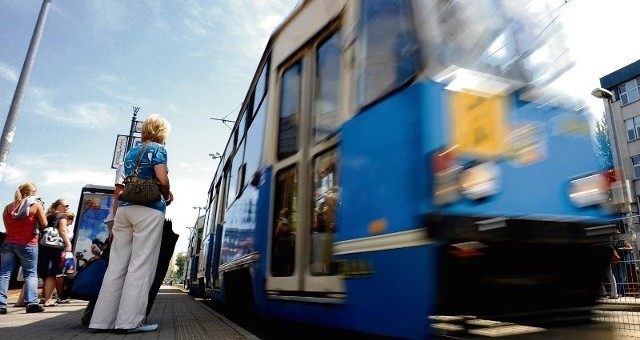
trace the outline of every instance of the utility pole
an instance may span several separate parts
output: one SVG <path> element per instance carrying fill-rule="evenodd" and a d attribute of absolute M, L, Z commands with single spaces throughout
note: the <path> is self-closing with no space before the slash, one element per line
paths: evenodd
<path fill-rule="evenodd" d="M 15 130 L 19 112 L 27 85 L 29 79 L 43 31 L 51 0 L 43 0 L 38 18 L 31 40 L 19 79 L 14 94 L 8 115 L 7 116 L 0 140 L 0 181 L 3 176 L 11 144 L 15 135 Z"/>

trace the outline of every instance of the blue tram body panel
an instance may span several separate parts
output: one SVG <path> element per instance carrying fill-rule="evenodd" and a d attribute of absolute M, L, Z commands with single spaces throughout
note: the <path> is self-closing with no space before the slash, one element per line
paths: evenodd
<path fill-rule="evenodd" d="M 569 125 L 576 122 L 588 126 L 587 117 L 583 114 L 552 106 L 516 100 L 519 93 L 514 93 L 506 97 L 507 106 L 505 114 L 507 132 L 525 126 L 532 126 L 538 129 L 535 136 L 540 144 L 540 160 L 527 164 L 522 164 L 506 155 L 492 157 L 499 169 L 499 191 L 489 198 L 477 201 L 463 198 L 446 206 L 440 207 L 432 205 L 432 179 L 433 167 L 431 154 L 451 145 L 453 124 L 451 118 L 448 97 L 451 92 L 444 89 L 442 84 L 426 80 L 414 85 L 419 88 L 421 108 L 416 108 L 422 120 L 422 156 L 427 163 L 426 171 L 420 175 L 428 181 L 423 188 L 427 194 L 422 196 L 421 213 L 428 213 L 434 210 L 451 214 L 466 215 L 503 215 L 509 217 L 533 215 L 567 215 L 586 218 L 601 218 L 606 215 L 599 206 L 578 208 L 569 201 L 569 182 L 573 179 L 595 173 L 600 167 L 595 153 L 593 141 L 588 131 L 567 131 Z M 461 154 L 458 165 L 467 166 L 478 160 Z"/>
<path fill-rule="evenodd" d="M 503 157 L 496 159 L 500 172 L 500 187 L 498 193 L 487 199 L 476 201 L 464 198 L 442 208 L 432 205 L 432 172 L 431 155 L 450 142 L 451 119 L 444 113 L 448 110 L 446 97 L 448 93 L 441 84 L 429 81 L 423 81 L 393 95 L 345 123 L 341 132 L 342 182 L 348 184 L 341 187 L 342 205 L 349 208 L 349 214 L 340 214 L 338 241 L 370 236 L 366 226 L 373 220 L 384 218 L 388 220 L 388 232 L 396 232 L 421 225 L 416 216 L 437 210 L 453 214 L 521 216 L 534 215 L 568 215 L 587 218 L 604 215 L 598 206 L 579 208 L 570 203 L 568 186 L 571 179 L 593 173 L 599 166 L 590 134 L 559 133 L 564 119 L 587 119 L 577 113 L 555 108 L 537 108 L 538 104 L 508 100 L 507 125 L 514 128 L 529 123 L 541 127 L 540 136 L 544 144 L 542 160 L 524 166 Z M 470 164 L 471 160 L 460 157 L 461 165 Z"/>
<path fill-rule="evenodd" d="M 267 313 L 271 316 L 301 322 L 347 329 L 352 328 L 363 330 L 370 334 L 393 335 L 397 337 L 410 339 L 427 338 L 429 334 L 429 326 L 426 316 L 434 314 L 434 305 L 429 302 L 436 299 L 436 283 L 431 274 L 437 270 L 437 246 L 422 246 L 343 256 L 341 260 L 367 261 L 374 264 L 374 273 L 367 275 L 346 277 L 344 281 L 348 295 L 343 303 L 310 303 L 297 301 L 267 300 Z M 408 258 L 413 260 L 408 262 Z"/>
<path fill-rule="evenodd" d="M 419 128 L 420 118 L 417 112 L 420 101 L 420 92 L 418 87 L 412 86 L 405 90 L 397 93 L 354 117 L 343 125 L 340 148 L 342 160 L 341 169 L 341 205 L 348 208 L 348 213 L 339 214 L 339 230 L 336 236 L 338 241 L 371 236 L 367 227 L 371 221 L 385 218 L 388 222 L 388 233 L 396 232 L 419 226 L 420 221 L 416 219 L 419 205 L 426 195 L 425 181 L 427 177 L 424 158 L 420 157 L 421 136 Z"/>
<path fill-rule="evenodd" d="M 373 267 L 373 273 L 369 276 L 354 276 L 345 280 L 348 293 L 347 303 L 344 307 L 345 316 L 343 328 L 355 326 L 360 329 L 364 329 L 373 334 L 390 334 L 399 335 L 403 338 L 424 338 L 428 333 L 428 324 L 426 316 L 434 314 L 433 306 L 436 296 L 436 283 L 432 275 L 436 270 L 436 245 L 404 248 L 345 256 L 344 260 L 368 261 Z M 372 299 L 380 308 L 370 308 Z"/>
<path fill-rule="evenodd" d="M 272 172 L 271 168 L 260 169 L 260 184 L 257 190 L 257 201 L 254 220 L 256 224 L 255 233 L 256 240 L 260 240 L 260 242 L 256 242 L 256 252 L 261 254 L 259 262 L 253 264 L 252 270 L 254 274 L 252 277 L 253 290 L 256 297 L 255 301 L 257 311 L 265 315 L 267 307 L 267 302 L 265 298 L 265 282 L 264 278 L 267 276 L 268 248 L 267 242 L 269 235 L 270 198 L 271 186 L 271 176 Z"/>

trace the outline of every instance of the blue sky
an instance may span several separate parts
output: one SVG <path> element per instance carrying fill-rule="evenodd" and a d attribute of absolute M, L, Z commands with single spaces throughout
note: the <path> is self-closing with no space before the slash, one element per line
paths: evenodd
<path fill-rule="evenodd" d="M 171 122 L 173 130 L 168 140 L 169 166 L 175 201 L 168 209 L 167 216 L 173 220 L 175 232 L 181 235 L 176 251 L 187 249 L 188 227 L 194 224 L 198 211 L 194 206 L 204 206 L 209 185 L 217 164 L 208 154 L 223 151 L 230 129 L 211 117 L 234 119 L 269 36 L 278 23 L 297 6 L 298 0 L 187 0 L 175 1 L 139 0 L 52 0 L 41 42 L 19 116 L 15 137 L 7 161 L 7 167 L 0 181 L 0 204 L 10 203 L 18 185 L 27 180 L 34 182 L 39 188 L 39 195 L 49 204 L 58 198 L 67 198 L 76 212 L 81 187 L 86 184 L 112 185 L 115 171 L 110 168 L 116 135 L 128 133 L 133 106 L 140 107 L 139 120 L 152 113 L 160 113 Z M 576 62 L 573 72 L 558 82 L 566 92 L 582 99 L 598 113 L 603 112 L 603 103 L 588 94 L 599 85 L 599 78 L 640 58 L 640 44 L 636 43 L 637 19 L 640 3 L 635 0 L 614 0 L 607 2 L 591 0 L 572 0 L 561 9 L 571 55 Z M 42 2 L 38 0 L 0 0 L 0 124 L 4 124 Z M 549 0 L 559 5 L 565 0 Z"/>
<path fill-rule="evenodd" d="M 134 106 L 140 107 L 138 114 L 140 121 L 153 112 L 161 114 L 172 124 L 172 132 L 167 142 L 170 175 L 175 201 L 168 209 L 167 217 L 172 219 L 174 231 L 180 235 L 176 251 L 187 250 L 188 226 L 193 226 L 199 211 L 192 207 L 205 205 L 207 191 L 217 164 L 208 154 L 223 151 L 230 129 L 211 117 L 234 119 L 270 34 L 277 25 L 297 4 L 297 0 L 231 1 L 203 0 L 168 1 L 144 0 L 52 0 L 38 52 L 20 112 L 5 171 L 0 181 L 0 201 L 3 205 L 10 202 L 17 187 L 26 180 L 34 182 L 47 206 L 58 198 L 67 198 L 76 212 L 81 189 L 86 184 L 113 185 L 114 173 L 111 164 L 116 135 L 128 133 Z M 4 125 L 42 2 L 38 0 L 0 0 L 0 125 Z"/>

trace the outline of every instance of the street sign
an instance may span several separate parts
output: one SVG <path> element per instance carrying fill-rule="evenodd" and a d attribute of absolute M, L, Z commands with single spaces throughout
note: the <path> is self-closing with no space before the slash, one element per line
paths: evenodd
<path fill-rule="evenodd" d="M 143 124 L 143 121 L 135 121 L 135 131 L 133 132 L 140 133 L 141 133 L 142 128 Z"/>
<path fill-rule="evenodd" d="M 117 166 L 124 161 L 124 157 L 128 151 L 127 147 L 130 136 L 126 135 L 117 135 L 116 143 L 115 144 L 114 151 L 111 169 L 117 169 Z M 132 143 L 134 147 L 141 143 L 141 137 L 133 137 L 133 143 Z"/>
<path fill-rule="evenodd" d="M 111 169 L 117 169 L 117 165 L 123 162 L 125 154 L 126 154 L 127 150 L 127 146 L 128 136 L 126 135 L 117 135 L 116 143 L 115 144 L 113 157 Z"/>

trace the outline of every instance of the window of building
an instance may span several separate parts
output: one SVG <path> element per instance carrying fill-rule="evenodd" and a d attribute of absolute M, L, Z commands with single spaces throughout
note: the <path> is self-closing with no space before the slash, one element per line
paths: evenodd
<path fill-rule="evenodd" d="M 636 155 L 631 157 L 634 169 L 635 177 L 636 179 L 640 179 L 640 155 Z"/>
<path fill-rule="evenodd" d="M 622 102 L 622 105 L 624 105 L 640 100 L 640 95 L 637 83 L 639 79 L 634 79 L 629 81 L 624 84 L 619 86 L 619 92 L 620 98 Z"/>
<path fill-rule="evenodd" d="M 625 120 L 625 126 L 627 131 L 628 141 L 632 141 L 638 139 L 640 139 L 640 116 L 636 116 L 636 117 L 629 119 Z"/>

